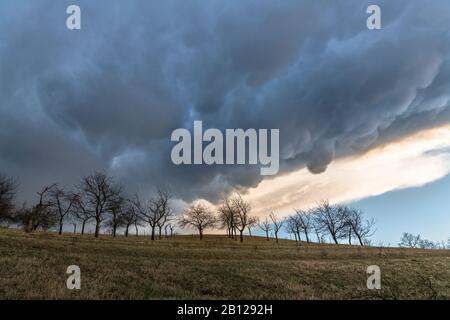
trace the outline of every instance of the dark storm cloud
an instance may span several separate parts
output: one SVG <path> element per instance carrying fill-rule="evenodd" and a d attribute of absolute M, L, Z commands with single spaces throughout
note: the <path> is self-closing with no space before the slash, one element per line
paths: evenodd
<path fill-rule="evenodd" d="M 170 134 L 175 128 L 191 127 L 194 120 L 203 120 L 204 127 L 231 128 L 280 128 L 281 170 L 285 172 L 307 166 L 313 174 L 323 172 L 334 159 L 347 154 L 358 153 L 421 129 L 448 122 L 450 118 L 449 105 L 450 64 L 449 51 L 450 4 L 446 1 L 377 1 L 382 9 L 383 31 L 370 31 L 365 28 L 367 1 L 74 1 L 11 1 L 0 3 L 0 113 L 1 119 L 0 164 L 4 171 L 20 177 L 22 184 L 33 187 L 56 180 L 75 183 L 79 176 L 98 170 L 106 170 L 123 180 L 131 190 L 147 190 L 156 185 L 170 189 L 176 196 L 189 200 L 199 196 L 214 200 L 226 191 L 254 186 L 261 180 L 258 168 L 238 166 L 173 166 L 170 160 Z M 82 31 L 68 31 L 65 27 L 65 8 L 75 2 L 82 8 Z"/>

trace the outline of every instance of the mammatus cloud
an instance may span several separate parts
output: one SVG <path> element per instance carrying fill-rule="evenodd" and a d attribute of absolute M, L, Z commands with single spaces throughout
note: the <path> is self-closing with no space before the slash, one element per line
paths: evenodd
<path fill-rule="evenodd" d="M 313 175 L 305 169 L 301 169 L 280 177 L 262 182 L 258 187 L 250 189 L 246 197 L 253 205 L 253 213 L 261 217 L 265 217 L 273 211 L 282 216 L 293 213 L 294 208 L 307 209 L 312 207 L 320 200 L 328 199 L 333 203 L 351 202 L 364 198 L 378 195 L 397 189 L 421 186 L 441 178 L 450 173 L 450 126 L 446 126 L 425 130 L 388 144 L 377 147 L 362 155 L 345 157 L 335 161 L 326 172 L 320 175 Z"/>
<path fill-rule="evenodd" d="M 244 191 L 261 183 L 259 168 L 244 166 L 174 166 L 170 159 L 170 133 L 177 128 L 190 128 L 195 120 L 202 120 L 206 128 L 280 128 L 280 175 L 290 176 L 302 172 L 325 173 L 313 178 L 322 181 L 343 157 L 356 156 L 377 147 L 427 128 L 432 128 L 449 122 L 450 48 L 450 4 L 447 0 L 425 1 L 378 1 L 383 13 L 382 31 L 369 31 L 366 27 L 366 11 L 369 1 L 274 1 L 270 0 L 216 1 L 78 1 L 82 11 L 82 31 L 66 30 L 66 3 L 44 0 L 22 2 L 7 0 L 0 3 L 0 166 L 6 173 L 18 176 L 25 187 L 24 198 L 29 198 L 40 185 L 58 180 L 71 185 L 81 176 L 96 170 L 105 170 L 123 180 L 130 191 L 146 192 L 155 186 L 170 189 L 175 196 L 186 201 L 203 198 L 214 201 L 233 189 Z"/>

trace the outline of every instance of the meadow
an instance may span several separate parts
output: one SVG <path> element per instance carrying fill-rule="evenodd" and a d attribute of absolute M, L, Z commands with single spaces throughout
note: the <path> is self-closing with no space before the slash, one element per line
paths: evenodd
<path fill-rule="evenodd" d="M 104 235 L 97 239 L 90 235 L 59 234 L 53 233 L 26 233 L 20 230 L 0 229 L 0 299 L 450 299 L 450 251 L 395 248 L 362 247 L 358 246 L 297 243 L 291 240 L 269 241 L 260 237 L 245 237 L 244 243 L 216 235 L 206 235 L 201 242 L 197 236 L 179 236 L 152 241 L 146 236 L 114 237 Z M 381 269 L 381 290 L 367 290 L 366 283 L 368 277 L 366 270 L 369 265 L 378 265 Z M 68 290 L 66 286 L 68 276 L 66 272 L 68 265 L 78 265 L 81 270 L 81 290 Z"/>

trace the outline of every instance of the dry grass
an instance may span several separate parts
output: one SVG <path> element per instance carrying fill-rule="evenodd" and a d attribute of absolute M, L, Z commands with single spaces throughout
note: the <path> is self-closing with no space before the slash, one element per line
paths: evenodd
<path fill-rule="evenodd" d="M 49 233 L 26 234 L 20 231 L 0 229 L 0 298 L 5 299 L 446 299 L 450 298 L 450 251 L 376 248 L 364 248 L 353 246 L 307 245 L 285 240 L 277 244 L 259 237 L 247 238 L 243 244 L 222 236 L 207 236 L 202 242 L 192 236 L 184 236 L 152 242 L 144 237 L 119 237 L 114 239 L 108 236 L 96 239 L 91 236 L 58 235 Z M 380 265 L 382 272 L 382 290 L 374 291 L 366 289 L 366 267 L 373 264 Z M 78 291 L 71 291 L 66 288 L 66 268 L 70 265 L 79 265 L 81 269 L 82 289 Z"/>

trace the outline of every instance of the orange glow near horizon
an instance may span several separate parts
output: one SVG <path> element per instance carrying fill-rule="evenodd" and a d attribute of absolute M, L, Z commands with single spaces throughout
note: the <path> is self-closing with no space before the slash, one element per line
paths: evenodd
<path fill-rule="evenodd" d="M 381 194 L 398 189 L 421 186 L 439 179 L 447 175 L 450 171 L 450 150 L 444 150 L 450 147 L 450 125 L 436 128 L 425 130 L 405 138 L 373 149 L 362 155 L 342 158 L 334 161 L 324 173 L 317 175 L 312 174 L 305 168 L 275 178 L 262 181 L 257 187 L 249 189 L 245 197 L 252 205 L 252 213 L 262 218 L 273 211 L 282 216 L 286 215 L 292 212 L 294 208 L 307 208 L 313 206 L 318 200 L 329 199 L 331 203 L 344 202 L 349 202 Z"/>

